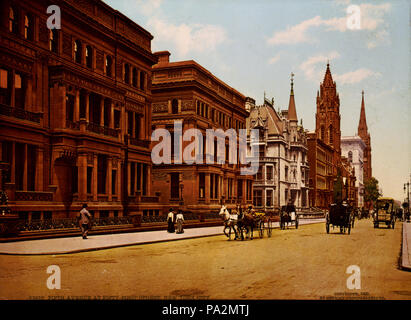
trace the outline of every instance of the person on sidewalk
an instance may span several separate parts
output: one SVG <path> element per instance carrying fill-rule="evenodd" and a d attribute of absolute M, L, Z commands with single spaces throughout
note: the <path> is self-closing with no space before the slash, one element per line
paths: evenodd
<path fill-rule="evenodd" d="M 78 218 L 80 227 L 81 229 L 83 239 L 87 239 L 87 235 L 90 228 L 91 216 L 91 215 L 87 209 L 87 204 L 83 204 L 83 207 L 79 214 Z"/>
<path fill-rule="evenodd" d="M 170 208 L 169 211 L 167 220 L 168 222 L 168 226 L 167 230 L 169 233 L 173 233 L 175 232 L 174 219 L 174 213 L 172 208 Z"/>
<path fill-rule="evenodd" d="M 180 234 L 184 233 L 183 225 L 184 221 L 184 217 L 181 210 L 179 210 L 176 216 L 177 228 L 176 234 Z"/>

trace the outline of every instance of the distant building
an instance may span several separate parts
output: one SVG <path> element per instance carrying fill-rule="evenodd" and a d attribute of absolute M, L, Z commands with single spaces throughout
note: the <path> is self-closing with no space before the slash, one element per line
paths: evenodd
<path fill-rule="evenodd" d="M 320 85 L 320 89 L 317 93 L 316 104 L 317 104 L 316 117 L 316 125 L 315 132 L 308 134 L 308 159 L 310 167 L 310 206 L 318 207 L 326 209 L 333 202 L 334 188 L 338 175 L 346 178 L 343 195 L 345 199 L 355 202 L 355 191 L 353 194 L 353 188 L 355 188 L 355 176 L 349 163 L 341 157 L 340 104 L 339 95 L 329 67 L 329 62 L 327 66 L 323 81 Z"/>
<path fill-rule="evenodd" d="M 280 206 L 285 205 L 291 200 L 298 208 L 304 208 L 308 207 L 308 180 L 309 170 L 307 156 L 307 144 L 306 135 L 302 125 L 298 124 L 294 95 L 293 82 L 291 82 L 291 89 L 288 109 L 281 112 L 274 109 L 274 101 L 268 101 L 264 96 L 264 104 L 256 107 L 254 99 L 249 99 L 248 107 L 250 111 L 250 116 L 247 120 L 247 129 L 256 129 L 260 131 L 258 144 L 259 150 L 258 160 L 259 162 L 259 169 L 253 185 L 253 192 L 254 206 L 257 210 L 261 208 L 267 212 L 276 212 Z M 251 147 L 252 140 L 248 139 L 249 146 Z"/>
<path fill-rule="evenodd" d="M 366 146 L 363 140 L 358 136 L 347 136 L 341 138 L 341 145 L 342 155 L 347 158 L 348 162 L 354 168 L 354 172 L 356 179 L 357 196 L 358 202 L 358 207 L 362 208 L 364 205 L 364 153 L 366 149 Z"/>

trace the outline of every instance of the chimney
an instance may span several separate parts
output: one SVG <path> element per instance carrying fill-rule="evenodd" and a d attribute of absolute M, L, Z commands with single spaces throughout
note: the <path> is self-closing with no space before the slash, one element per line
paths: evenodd
<path fill-rule="evenodd" d="M 154 54 L 158 59 L 158 64 L 167 64 L 169 63 L 169 59 L 170 53 L 169 51 L 158 51 L 160 52 L 155 52 Z"/>

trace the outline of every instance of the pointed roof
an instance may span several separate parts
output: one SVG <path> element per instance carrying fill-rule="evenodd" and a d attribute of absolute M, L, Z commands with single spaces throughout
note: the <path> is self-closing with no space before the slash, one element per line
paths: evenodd
<path fill-rule="evenodd" d="M 332 76 L 329 65 L 329 62 L 327 62 L 327 67 L 325 75 L 324 74 L 323 85 L 326 87 L 330 87 L 334 86 L 334 82 Z"/>
<path fill-rule="evenodd" d="M 368 134 L 368 129 L 366 119 L 365 110 L 364 95 L 364 91 L 362 91 L 362 100 L 361 105 L 360 118 L 358 128 L 358 134 L 359 136 L 361 132 L 362 133 Z"/>
<path fill-rule="evenodd" d="M 296 121 L 298 122 L 294 97 L 293 84 L 293 78 L 294 74 L 292 72 L 291 75 L 291 87 L 289 103 L 288 110 L 288 120 L 291 121 Z"/>

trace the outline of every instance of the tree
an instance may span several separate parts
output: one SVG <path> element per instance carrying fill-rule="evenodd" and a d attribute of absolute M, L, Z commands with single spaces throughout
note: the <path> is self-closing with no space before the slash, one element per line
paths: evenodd
<path fill-rule="evenodd" d="M 373 177 L 372 177 L 366 181 L 364 185 L 364 201 L 372 206 L 381 195 L 382 197 L 382 193 L 380 193 L 380 191 L 378 183 L 379 183 L 377 179 Z"/>

